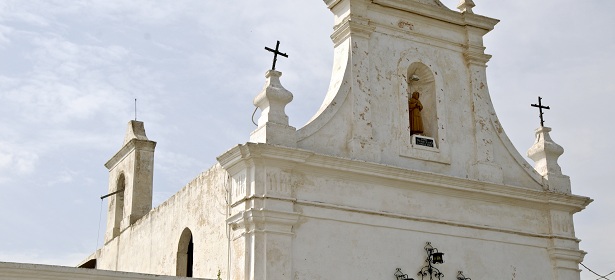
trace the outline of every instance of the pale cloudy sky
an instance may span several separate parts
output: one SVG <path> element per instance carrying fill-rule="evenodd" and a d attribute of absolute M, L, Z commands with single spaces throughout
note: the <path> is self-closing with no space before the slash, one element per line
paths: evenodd
<path fill-rule="evenodd" d="M 263 48 L 281 40 L 281 48 L 291 56 L 280 59 L 277 68 L 284 73 L 281 83 L 296 96 L 286 110 L 292 126 L 301 127 L 318 109 L 327 89 L 332 66 L 332 16 L 321 0 L 230 0 L 226 1 L 198 0 L 71 0 L 0 0 L 0 261 L 10 261 L 74 265 L 96 249 L 101 195 L 107 193 L 107 170 L 102 165 L 120 148 L 127 122 L 134 117 L 134 98 L 138 99 L 138 119 L 144 121 L 149 138 L 158 142 L 155 161 L 154 205 L 160 204 L 195 176 L 215 163 L 215 157 L 237 144 L 246 142 L 254 126 L 250 119 L 253 109 L 252 100 L 264 84 L 264 72 L 271 67 L 271 56 Z M 613 106 L 615 99 L 615 52 L 615 0 L 576 1 L 572 0 L 512 1 L 475 0 L 477 13 L 502 20 L 485 38 L 486 52 L 493 55 L 488 68 L 489 88 L 499 117 L 508 135 L 523 155 L 533 142 L 533 131 L 538 125 L 537 111 L 529 106 L 540 95 L 551 108 L 546 114 L 546 126 L 553 127 L 552 138 L 567 150 L 560 160 L 563 172 L 571 177 L 574 193 L 596 199 L 587 209 L 575 216 L 577 236 L 582 239 L 581 248 L 588 252 L 584 263 L 603 275 L 615 270 L 615 202 L 615 186 L 607 177 L 615 172 L 611 159 L 615 156 Z M 445 0 L 445 4 L 454 9 L 458 0 Z M 596 279 L 590 273 L 583 272 L 583 279 Z M 103 212 L 101 231 L 105 228 Z"/>

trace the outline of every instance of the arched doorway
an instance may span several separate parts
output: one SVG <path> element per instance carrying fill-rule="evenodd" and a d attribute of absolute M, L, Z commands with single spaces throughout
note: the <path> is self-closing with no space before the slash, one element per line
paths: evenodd
<path fill-rule="evenodd" d="M 189 228 L 185 228 L 182 233 L 180 237 L 178 245 L 177 258 L 176 276 L 193 277 L 193 262 L 194 246 L 193 237 L 191 232 Z"/>

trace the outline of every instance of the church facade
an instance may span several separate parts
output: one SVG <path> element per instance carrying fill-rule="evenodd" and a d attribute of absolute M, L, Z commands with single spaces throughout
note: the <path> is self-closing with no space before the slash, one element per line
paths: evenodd
<path fill-rule="evenodd" d="M 499 21 L 473 13 L 472 0 L 462 0 L 455 12 L 436 0 L 324 0 L 335 19 L 333 39 L 335 56 L 330 87 L 321 108 L 303 128 L 290 127 L 284 108 L 292 99 L 292 93 L 281 85 L 281 71 L 267 70 L 264 88 L 253 102 L 261 111 L 258 126 L 245 144 L 237 145 L 218 157 L 218 164 L 204 172 L 161 205 L 152 209 L 154 157 L 156 143 L 147 138 L 143 122 L 130 121 L 123 146 L 105 165 L 109 170 L 109 207 L 104 245 L 82 263 L 98 269 L 216 279 L 393 279 L 580 279 L 579 265 L 584 255 L 574 231 L 573 214 L 583 210 L 592 199 L 571 194 L 570 182 L 556 162 L 563 151 L 549 136 L 550 127 L 536 129 L 536 141 L 527 153 L 536 163 L 532 168 L 508 140 L 491 103 L 486 78 L 486 64 L 491 57 L 484 52 L 483 38 Z"/>

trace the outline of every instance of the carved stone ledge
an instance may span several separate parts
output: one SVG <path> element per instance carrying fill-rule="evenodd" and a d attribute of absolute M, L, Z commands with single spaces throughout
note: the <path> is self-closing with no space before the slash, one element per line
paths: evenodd
<path fill-rule="evenodd" d="M 279 211 L 263 209 L 247 209 L 249 210 L 242 211 L 234 215 L 227 219 L 227 224 L 230 225 L 233 230 L 243 230 L 244 234 L 257 231 L 271 233 L 293 235 L 292 226 L 297 224 L 301 213 Z"/>
<path fill-rule="evenodd" d="M 331 37 L 332 40 L 336 46 L 345 40 L 352 35 L 365 39 L 370 39 L 371 35 L 375 30 L 375 27 L 370 25 L 369 21 L 358 16 L 353 17 L 349 16 L 341 20 L 343 21 L 334 27 L 334 31 Z"/>

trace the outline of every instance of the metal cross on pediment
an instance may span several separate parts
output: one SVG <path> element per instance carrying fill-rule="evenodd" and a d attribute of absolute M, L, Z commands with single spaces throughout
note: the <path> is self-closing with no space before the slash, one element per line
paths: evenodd
<path fill-rule="evenodd" d="M 265 47 L 266 50 L 274 53 L 273 63 L 272 68 L 271 70 L 275 70 L 276 63 L 277 59 L 277 56 L 280 55 L 284 57 L 288 58 L 288 55 L 285 53 L 280 52 L 279 49 L 280 41 L 277 41 L 276 47 L 275 50 L 268 47 Z"/>
<path fill-rule="evenodd" d="M 538 104 L 531 104 L 532 107 L 538 107 L 539 109 L 540 114 L 539 115 L 541 123 L 541 127 L 545 127 L 544 126 L 543 109 L 550 109 L 550 107 L 548 106 L 543 106 L 541 102 L 542 99 L 539 95 L 538 100 Z"/>

